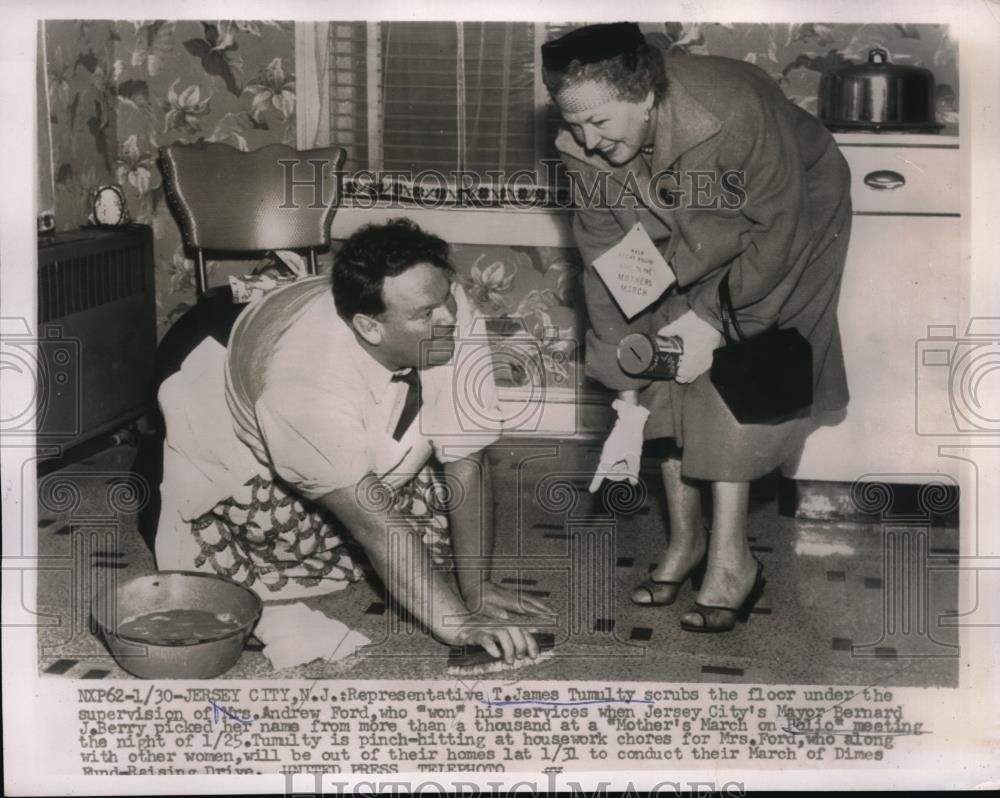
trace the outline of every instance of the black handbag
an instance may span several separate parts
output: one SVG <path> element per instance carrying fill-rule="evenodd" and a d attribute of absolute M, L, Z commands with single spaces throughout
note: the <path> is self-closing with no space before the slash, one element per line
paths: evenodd
<path fill-rule="evenodd" d="M 711 381 L 735 418 L 742 424 L 773 424 L 786 419 L 810 407 L 813 401 L 812 349 L 810 344 L 796 329 L 780 329 L 774 326 L 750 338 L 744 337 L 737 321 L 730 294 L 727 274 L 719 285 L 720 306 L 726 344 L 714 351 L 710 375 Z M 731 336 L 730 324 L 736 337 Z"/>

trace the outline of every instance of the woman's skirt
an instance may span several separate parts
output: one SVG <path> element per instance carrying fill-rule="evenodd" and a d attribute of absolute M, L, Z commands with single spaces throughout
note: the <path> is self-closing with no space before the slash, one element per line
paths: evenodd
<path fill-rule="evenodd" d="M 806 437 L 815 425 L 808 412 L 775 424 L 739 424 L 715 389 L 707 372 L 689 384 L 681 384 L 671 381 L 656 381 L 640 392 L 640 403 L 651 411 L 645 432 L 648 449 L 653 440 L 671 438 L 681 450 L 681 474 L 686 478 L 728 482 L 744 482 L 762 477 L 784 465 L 794 463 L 800 455 Z"/>

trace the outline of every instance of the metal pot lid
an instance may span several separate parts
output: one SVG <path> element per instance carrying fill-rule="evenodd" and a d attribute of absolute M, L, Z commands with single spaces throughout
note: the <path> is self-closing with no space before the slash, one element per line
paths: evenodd
<path fill-rule="evenodd" d="M 869 50 L 868 62 L 860 65 L 850 64 L 834 68 L 828 71 L 827 75 L 838 78 L 852 78 L 876 76 L 884 76 L 891 73 L 897 76 L 932 77 L 930 70 L 922 67 L 894 64 L 889 61 L 889 52 L 882 47 L 876 47 Z"/>

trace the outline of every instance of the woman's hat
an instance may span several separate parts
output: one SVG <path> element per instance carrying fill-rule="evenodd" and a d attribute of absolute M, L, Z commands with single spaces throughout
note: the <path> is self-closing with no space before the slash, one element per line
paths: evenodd
<path fill-rule="evenodd" d="M 591 25 L 572 30 L 559 38 L 545 43 L 541 48 L 543 67 L 549 70 L 564 70 L 575 60 L 585 64 L 594 63 L 633 51 L 646 42 L 637 23 L 621 22 Z"/>

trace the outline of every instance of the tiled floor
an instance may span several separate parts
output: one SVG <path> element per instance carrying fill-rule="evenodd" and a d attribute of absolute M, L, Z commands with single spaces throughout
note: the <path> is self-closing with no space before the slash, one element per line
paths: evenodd
<path fill-rule="evenodd" d="M 505 558 L 496 578 L 545 600 L 559 612 L 555 656 L 549 662 L 488 678 L 619 681 L 932 685 L 956 685 L 958 666 L 957 632 L 947 622 L 959 608 L 956 576 L 957 530 L 917 523 L 900 526 L 802 522 L 778 516 L 776 502 L 760 490 L 751 501 L 750 531 L 752 548 L 764 564 L 768 587 L 748 623 L 725 635 L 697 635 L 681 631 L 677 621 L 694 596 L 686 586 L 674 607 L 646 608 L 630 604 L 629 593 L 651 567 L 664 546 L 663 501 L 654 462 L 645 463 L 647 496 L 635 502 L 625 495 L 593 497 L 586 491 L 597 450 L 537 443 L 497 448 L 492 454 L 499 556 Z M 40 483 L 39 552 L 53 566 L 41 572 L 38 601 L 43 623 L 40 634 L 42 668 L 46 673 L 77 678 L 126 677 L 88 629 L 89 597 L 99 584 L 152 570 L 152 558 L 135 531 L 136 498 L 124 487 L 134 450 L 111 449 L 43 478 Z M 308 603 L 380 642 L 361 657 L 274 672 L 259 649 L 248 648 L 226 678 L 386 678 L 454 679 L 445 673 L 447 649 L 388 610 L 383 596 L 366 582 Z M 605 502 L 621 511 L 615 519 Z"/>

